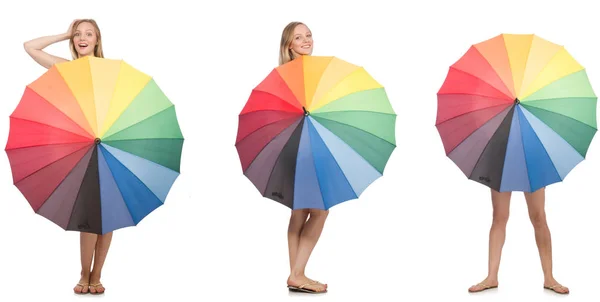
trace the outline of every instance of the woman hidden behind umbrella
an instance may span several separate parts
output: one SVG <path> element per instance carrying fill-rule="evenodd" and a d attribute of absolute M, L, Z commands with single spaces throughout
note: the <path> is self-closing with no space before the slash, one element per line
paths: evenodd
<path fill-rule="evenodd" d="M 311 279 L 305 275 L 305 269 L 310 256 L 321 234 L 328 214 L 328 210 L 312 209 L 300 209 L 292 211 L 288 229 L 288 244 L 290 264 L 290 274 L 287 281 L 288 288 L 293 291 L 312 293 L 323 293 L 327 291 L 327 285 Z M 291 22 L 284 29 L 281 38 L 279 60 L 279 66 L 287 63 L 302 55 L 312 55 L 313 43 L 312 34 L 309 28 L 304 24 L 300 22 Z"/>
<path fill-rule="evenodd" d="M 42 50 L 52 44 L 69 39 L 70 51 L 74 60 L 85 56 L 91 56 L 103 58 L 102 43 L 100 31 L 98 26 L 94 20 L 88 19 L 73 21 L 66 32 L 61 34 L 41 37 L 24 43 L 24 47 L 26 51 L 34 60 L 45 68 L 49 69 L 55 64 L 68 61 L 66 59 L 51 55 Z M 80 232 L 80 242 L 81 264 L 82 266 L 80 279 L 74 289 L 75 293 L 82 294 L 88 293 L 96 294 L 100 294 L 104 293 L 105 289 L 100 281 L 101 273 L 110 245 L 112 237 L 112 232 L 101 235 L 90 233 Z M 92 261 L 94 264 L 92 268 Z"/>

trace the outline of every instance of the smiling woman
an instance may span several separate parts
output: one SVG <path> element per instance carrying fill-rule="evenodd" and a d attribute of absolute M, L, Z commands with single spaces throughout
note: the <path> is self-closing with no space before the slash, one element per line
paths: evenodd
<path fill-rule="evenodd" d="M 284 28 L 281 39 L 280 48 L 279 64 L 282 65 L 302 55 L 312 55 L 313 45 L 312 33 L 308 27 L 301 22 L 291 22 Z"/>
<path fill-rule="evenodd" d="M 83 56 L 91 55 L 102 58 L 104 57 L 102 49 L 101 36 L 99 28 L 94 20 L 87 19 L 85 20 L 77 20 L 73 26 L 74 31 L 70 40 L 70 48 L 73 59 L 76 59 Z"/>
<path fill-rule="evenodd" d="M 68 39 L 73 60 L 86 56 L 103 57 L 101 34 L 97 23 L 91 19 L 74 20 L 69 27 L 68 31 L 62 34 L 41 37 L 24 43 L 24 47 L 27 53 L 38 63 L 44 67 L 49 69 L 55 64 L 68 61 L 69 60 L 49 54 L 43 51 L 44 48 L 52 44 Z M 92 233 L 80 232 L 80 241 L 81 271 L 80 280 L 74 288 L 75 293 L 82 294 L 88 293 L 97 294 L 104 293 L 105 289 L 100 281 L 101 273 L 110 245 L 112 238 L 112 232 L 102 235 L 97 235 Z"/>
<path fill-rule="evenodd" d="M 102 41 L 100 31 L 96 22 L 91 19 L 82 19 L 73 21 L 66 32 L 61 34 L 46 36 L 31 40 L 24 43 L 24 47 L 27 53 L 39 64 L 46 68 L 51 68 L 54 64 L 67 61 L 69 60 L 46 53 L 43 49 L 52 44 L 69 39 L 69 46 L 73 60 L 84 56 L 91 55 L 98 57 L 103 58 Z"/>

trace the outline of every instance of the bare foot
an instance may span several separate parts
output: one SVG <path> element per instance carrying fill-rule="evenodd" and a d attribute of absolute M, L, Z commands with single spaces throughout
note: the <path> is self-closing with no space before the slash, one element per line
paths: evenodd
<path fill-rule="evenodd" d="M 554 279 L 551 279 L 544 282 L 544 288 L 547 289 L 551 290 L 559 294 L 569 294 L 570 291 L 569 290 L 567 287 L 563 286 Z"/>
<path fill-rule="evenodd" d="M 324 286 L 325 289 L 327 289 L 328 285 L 315 280 L 313 280 L 309 278 L 306 278 L 310 281 L 316 283 L 320 285 Z"/>
<path fill-rule="evenodd" d="M 292 286 L 298 288 L 302 287 L 302 289 L 303 289 L 316 292 L 325 292 L 327 287 L 325 284 L 322 284 L 317 281 L 312 280 L 303 275 L 301 276 L 290 276 L 287 281 L 288 286 Z"/>
<path fill-rule="evenodd" d="M 105 292 L 105 288 L 103 286 L 100 281 L 100 276 L 93 273 L 92 273 L 90 277 L 90 286 L 89 284 L 91 294 L 101 294 Z"/>
<path fill-rule="evenodd" d="M 498 287 L 498 281 L 494 279 L 492 279 L 488 277 L 488 278 L 477 284 L 472 286 L 467 290 L 472 293 L 476 292 L 480 292 L 489 289 Z"/>
<path fill-rule="evenodd" d="M 76 294 L 87 294 L 89 289 L 88 284 L 89 286 L 89 276 L 82 275 L 77 285 L 73 289 Z"/>

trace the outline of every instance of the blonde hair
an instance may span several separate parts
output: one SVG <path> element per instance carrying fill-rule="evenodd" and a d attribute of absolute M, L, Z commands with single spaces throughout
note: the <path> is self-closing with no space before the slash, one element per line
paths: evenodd
<path fill-rule="evenodd" d="M 97 44 L 94 48 L 94 52 L 93 53 L 95 57 L 104 58 L 104 54 L 103 54 L 101 34 L 100 30 L 95 20 L 91 19 L 82 19 L 75 22 L 74 23 L 71 29 L 71 36 L 69 39 L 69 46 L 72 57 L 74 60 L 79 58 L 79 55 L 76 49 L 73 41 L 76 28 L 82 23 L 86 22 L 91 24 L 94 27 L 97 38 Z"/>
<path fill-rule="evenodd" d="M 295 21 L 289 23 L 283 30 L 280 43 L 279 60 L 279 65 L 282 65 L 294 59 L 295 59 L 294 55 L 290 47 L 293 40 L 293 36 L 294 30 L 298 25 L 306 25 L 301 22 Z"/>

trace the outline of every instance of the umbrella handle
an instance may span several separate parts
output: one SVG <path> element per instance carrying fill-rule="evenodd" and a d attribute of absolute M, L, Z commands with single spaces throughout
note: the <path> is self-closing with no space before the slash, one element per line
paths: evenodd
<path fill-rule="evenodd" d="M 310 114 L 309 111 L 308 112 L 304 106 L 302 108 L 304 112 L 304 115 L 307 116 Z"/>

